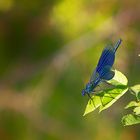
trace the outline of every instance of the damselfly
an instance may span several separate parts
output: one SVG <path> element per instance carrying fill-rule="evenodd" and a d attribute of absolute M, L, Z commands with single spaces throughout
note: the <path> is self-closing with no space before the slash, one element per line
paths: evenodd
<path fill-rule="evenodd" d="M 95 88 L 102 82 L 104 82 L 110 80 L 114 77 L 115 73 L 112 69 L 113 63 L 114 65 L 115 58 L 115 54 L 122 41 L 120 38 L 114 46 L 110 45 L 106 46 L 102 52 L 101 56 L 100 57 L 99 61 L 96 68 L 95 69 L 91 77 L 89 82 L 86 85 L 85 89 L 82 90 L 82 94 L 83 96 L 87 94 L 91 99 L 90 93 L 94 93 Z"/>

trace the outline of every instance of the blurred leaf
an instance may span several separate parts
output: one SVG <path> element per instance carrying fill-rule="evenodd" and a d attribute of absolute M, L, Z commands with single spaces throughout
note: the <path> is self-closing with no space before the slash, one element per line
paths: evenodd
<path fill-rule="evenodd" d="M 131 108 L 129 107 L 133 107 L 140 106 L 140 102 L 132 101 L 130 102 L 129 103 L 125 108 L 126 109 Z"/>
<path fill-rule="evenodd" d="M 133 110 L 136 115 L 140 115 L 140 106 L 137 107 L 133 109 L 135 110 Z"/>
<path fill-rule="evenodd" d="M 123 74 L 119 71 L 115 70 L 115 77 L 114 75 L 113 79 L 109 80 L 108 83 L 112 83 L 111 84 L 116 86 L 119 85 L 127 85 L 128 81 L 125 75 Z"/>
<path fill-rule="evenodd" d="M 12 0 L 0 0 L 0 11 L 7 11 L 12 8 L 12 7 L 14 3 L 14 1 Z"/>
<path fill-rule="evenodd" d="M 140 102 L 133 101 L 129 102 L 129 104 L 124 108 L 127 109 L 131 107 L 135 107 L 133 110 L 133 114 L 130 114 L 126 115 L 122 118 L 122 122 L 124 126 L 127 125 L 131 125 L 135 124 L 140 123 L 140 115 L 139 117 L 140 113 Z M 138 86 L 135 86 L 131 87 L 132 89 L 129 90 L 134 94 L 136 94 L 137 91 L 138 93 Z"/>
<path fill-rule="evenodd" d="M 135 115 L 131 114 L 127 114 L 129 115 L 125 115 L 122 119 L 122 123 L 124 126 L 136 124 L 140 123 L 140 116 Z"/>
<path fill-rule="evenodd" d="M 137 97 L 138 100 L 140 100 L 140 84 L 136 85 L 135 85 L 131 87 L 130 86 L 130 90 L 132 93 L 133 94 Z"/>

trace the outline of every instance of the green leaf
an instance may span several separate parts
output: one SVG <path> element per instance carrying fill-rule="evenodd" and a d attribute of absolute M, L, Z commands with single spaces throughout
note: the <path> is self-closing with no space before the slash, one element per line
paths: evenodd
<path fill-rule="evenodd" d="M 124 94 L 127 92 L 128 88 L 124 87 L 122 88 L 109 89 L 99 92 L 101 93 L 97 93 L 97 94 L 92 96 L 92 101 L 91 99 L 89 100 L 87 105 L 83 116 L 84 116 L 89 113 L 93 111 L 99 107 L 100 107 L 99 113 L 100 112 L 108 108 L 114 103 Z"/>
<path fill-rule="evenodd" d="M 130 91 L 136 96 L 139 101 L 140 99 L 140 84 L 136 85 L 135 85 L 131 87 L 130 86 Z"/>
<path fill-rule="evenodd" d="M 98 96 L 93 96 L 91 101 L 91 99 L 89 100 L 84 113 L 83 116 L 84 116 L 89 113 L 93 111 L 101 105 L 100 97 Z"/>
<path fill-rule="evenodd" d="M 133 107 L 140 106 L 140 102 L 132 101 L 130 102 L 129 103 L 125 108 L 126 109 L 131 108 L 129 107 Z"/>
<path fill-rule="evenodd" d="M 121 88 L 123 89 L 119 88 L 117 88 L 112 90 L 111 90 L 105 93 L 102 100 L 102 105 L 100 107 L 100 112 L 108 108 L 113 104 L 122 96 L 127 92 L 128 88 Z"/>
<path fill-rule="evenodd" d="M 87 105 L 83 116 L 84 116 L 89 113 L 93 111 L 99 107 L 100 107 L 99 112 L 108 108 L 114 103 L 123 95 L 127 92 L 128 88 L 127 85 L 128 81 L 126 77 L 120 72 L 116 70 L 115 71 L 115 75 L 113 79 L 108 82 L 114 86 L 113 90 L 111 87 L 111 89 L 107 89 L 103 91 L 101 91 L 97 93 L 92 96 L 92 101 L 91 99 L 89 100 Z"/>
<path fill-rule="evenodd" d="M 140 116 L 135 115 L 131 114 L 130 114 L 123 116 L 122 121 L 122 123 L 124 126 L 136 124 L 140 123 Z"/>
<path fill-rule="evenodd" d="M 119 71 L 115 70 L 115 77 L 114 75 L 113 79 L 109 80 L 108 83 L 109 83 L 116 86 L 119 85 L 125 85 L 125 87 L 128 83 L 128 81 L 126 77 L 126 76 Z"/>
<path fill-rule="evenodd" d="M 134 108 L 133 112 L 137 115 L 140 115 L 140 106 L 135 108 Z"/>

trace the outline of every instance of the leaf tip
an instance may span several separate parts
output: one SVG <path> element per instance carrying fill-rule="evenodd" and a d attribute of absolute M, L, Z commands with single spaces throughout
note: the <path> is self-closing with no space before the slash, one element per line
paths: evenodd
<path fill-rule="evenodd" d="M 85 113 L 81 116 L 85 117 L 86 113 Z"/>

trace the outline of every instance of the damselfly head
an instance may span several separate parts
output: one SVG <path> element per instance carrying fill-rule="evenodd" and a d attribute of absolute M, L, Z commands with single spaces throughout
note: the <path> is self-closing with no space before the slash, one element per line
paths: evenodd
<path fill-rule="evenodd" d="M 87 83 L 86 86 L 86 88 L 82 90 L 82 95 L 85 96 L 85 95 L 90 93 L 92 90 L 92 84 L 91 83 Z"/>
<path fill-rule="evenodd" d="M 82 91 L 82 95 L 85 96 L 86 94 L 86 92 L 84 88 Z"/>

